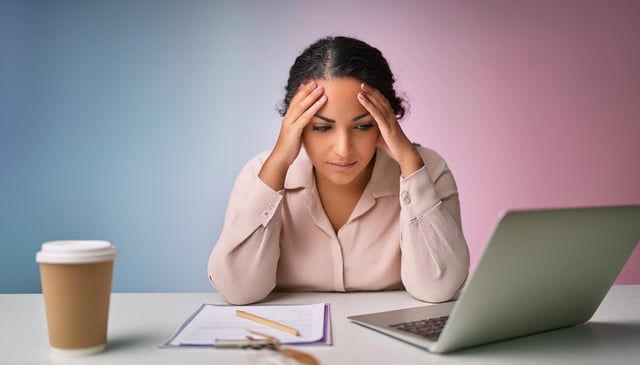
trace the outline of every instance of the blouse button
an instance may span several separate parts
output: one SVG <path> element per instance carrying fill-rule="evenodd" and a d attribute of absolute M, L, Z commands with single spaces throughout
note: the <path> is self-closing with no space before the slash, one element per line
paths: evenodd
<path fill-rule="evenodd" d="M 411 202 L 411 198 L 409 197 L 409 193 L 406 191 L 402 191 L 401 194 L 402 199 L 405 204 L 410 204 Z"/>

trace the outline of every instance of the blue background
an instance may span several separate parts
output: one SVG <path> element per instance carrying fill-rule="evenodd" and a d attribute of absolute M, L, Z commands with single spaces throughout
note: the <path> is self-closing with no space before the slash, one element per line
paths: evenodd
<path fill-rule="evenodd" d="M 1 2 L 0 9 L 1 98 L 0 163 L 2 167 L 0 186 L 0 231 L 3 252 L 0 257 L 0 292 L 40 291 L 40 283 L 34 255 L 44 241 L 62 239 L 104 239 L 115 243 L 118 252 L 113 291 L 211 290 L 206 273 L 207 258 L 222 225 L 224 210 L 232 183 L 243 163 L 255 153 L 270 148 L 280 122 L 276 110 L 289 65 L 299 47 L 286 46 L 287 52 L 274 52 L 274 45 L 287 40 L 264 37 L 254 18 L 263 17 L 244 2 L 120 1 Z"/>

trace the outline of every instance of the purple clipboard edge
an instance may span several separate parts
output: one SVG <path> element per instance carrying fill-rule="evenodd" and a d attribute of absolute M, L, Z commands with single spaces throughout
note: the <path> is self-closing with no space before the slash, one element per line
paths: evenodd
<path fill-rule="evenodd" d="M 330 317 L 329 303 L 325 303 L 324 306 L 325 311 L 324 316 L 323 336 L 317 341 L 311 342 L 288 342 L 282 344 L 291 345 L 324 345 L 331 346 L 332 344 L 331 338 L 332 338 L 331 334 Z"/>

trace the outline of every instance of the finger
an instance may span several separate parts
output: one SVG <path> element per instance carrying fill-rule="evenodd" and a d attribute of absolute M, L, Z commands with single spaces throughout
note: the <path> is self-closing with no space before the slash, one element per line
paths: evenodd
<path fill-rule="evenodd" d="M 323 107 L 327 100 L 327 95 L 323 95 L 318 99 L 297 118 L 296 123 L 300 125 L 296 126 L 301 130 L 308 124 L 322 107 Z"/>
<path fill-rule="evenodd" d="M 302 84 L 292 98 L 289 103 L 287 111 L 285 114 L 284 119 L 293 121 L 305 110 L 301 110 L 299 105 L 303 100 L 311 95 L 317 86 L 314 82 L 311 82 L 306 85 Z"/>
<path fill-rule="evenodd" d="M 378 109 L 379 112 L 384 115 L 385 118 L 395 118 L 395 114 L 391 107 L 390 103 L 384 95 L 378 90 L 370 86 L 365 83 L 361 83 L 361 88 L 364 94 L 373 106 Z"/>
<path fill-rule="evenodd" d="M 298 88 L 296 92 L 290 101 L 290 105 L 298 102 L 305 97 L 311 93 L 317 86 L 317 84 L 313 80 L 306 84 L 302 83 Z"/>
<path fill-rule="evenodd" d="M 284 117 L 292 123 L 293 123 L 310 107 L 323 95 L 324 91 L 323 87 L 314 82 L 311 82 L 303 87 L 292 99 L 290 103 L 289 109 Z"/>
<path fill-rule="evenodd" d="M 374 118 L 378 124 L 380 135 L 384 140 L 384 144 L 389 145 L 390 143 L 395 145 L 398 141 L 404 143 L 404 139 L 408 141 L 402 130 L 388 101 L 380 92 L 364 84 L 362 85 L 363 93 L 358 93 L 358 98 L 363 106 L 365 107 Z"/>
<path fill-rule="evenodd" d="M 377 105 L 372 102 L 371 97 L 362 93 L 358 93 L 358 99 L 361 104 L 371 115 L 375 120 L 379 126 L 379 127 L 386 128 L 388 127 L 389 123 L 385 114 Z"/>

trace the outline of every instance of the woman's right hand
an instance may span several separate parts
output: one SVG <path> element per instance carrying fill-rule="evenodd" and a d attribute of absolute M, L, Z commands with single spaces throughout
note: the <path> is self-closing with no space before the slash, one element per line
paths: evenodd
<path fill-rule="evenodd" d="M 314 81 L 312 81 L 305 85 L 301 85 L 299 89 L 290 102 L 286 113 L 283 119 L 279 135 L 275 146 L 260 171 L 259 178 L 276 191 L 281 191 L 284 187 L 284 181 L 289 167 L 297 157 L 302 145 L 302 133 L 305 127 L 326 102 L 327 98 L 324 94 L 324 89 Z"/>

